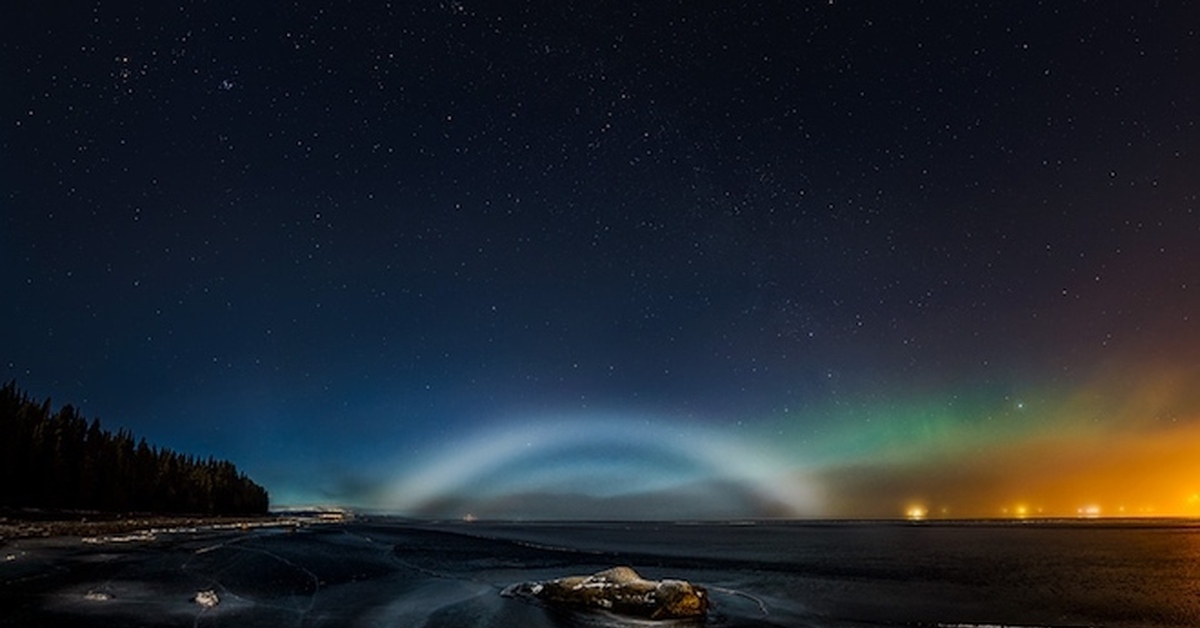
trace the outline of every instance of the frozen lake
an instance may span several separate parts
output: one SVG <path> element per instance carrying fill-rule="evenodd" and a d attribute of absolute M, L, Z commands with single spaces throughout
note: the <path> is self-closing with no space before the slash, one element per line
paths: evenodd
<path fill-rule="evenodd" d="M 381 520 L 304 527 L 164 533 L 128 536 L 86 543 L 76 539 L 26 539 L 0 547 L 0 625 L 5 626 L 285 626 L 593 626 L 662 625 L 598 614 L 561 613 L 499 594 L 509 584 L 594 572 L 615 565 L 631 565 L 647 578 L 683 578 L 708 587 L 714 604 L 704 626 L 880 627 L 1064 626 L 1149 627 L 1200 625 L 1200 529 L 1193 522 L 985 524 L 822 523 L 689 524 L 619 523 L 571 524 L 418 524 Z"/>

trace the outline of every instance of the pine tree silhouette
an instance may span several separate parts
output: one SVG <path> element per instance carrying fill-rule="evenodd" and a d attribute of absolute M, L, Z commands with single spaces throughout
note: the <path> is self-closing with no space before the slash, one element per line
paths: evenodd
<path fill-rule="evenodd" d="M 209 458 L 205 461 L 149 445 L 143 437 L 136 442 L 133 435 L 122 428 L 114 434 L 103 429 L 98 419 L 89 422 L 69 403 L 53 413 L 49 397 L 38 405 L 10 381 L 0 389 L 0 506 L 57 509 L 77 509 L 113 512 L 143 512 L 220 515 L 266 514 L 270 499 L 266 490 L 238 471 L 232 463 Z"/>

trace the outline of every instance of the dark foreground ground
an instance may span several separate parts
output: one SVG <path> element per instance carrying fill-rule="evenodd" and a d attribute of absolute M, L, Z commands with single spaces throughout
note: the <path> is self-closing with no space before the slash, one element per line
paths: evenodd
<path fill-rule="evenodd" d="M 912 525 L 897 523 L 760 523 L 753 525 L 621 523 L 533 524 L 424 524 L 385 520 L 333 523 L 311 519 L 214 525 L 12 540 L 0 546 L 0 626 L 235 626 L 241 628 L 343 626 L 447 628 L 469 626 L 534 628 L 644 626 L 871 628 L 1083 627 L 1146 628 L 1200 626 L 1200 529 L 1193 521 L 1156 524 Z M 707 586 L 713 605 L 701 622 L 651 623 L 600 613 L 564 613 L 500 594 L 509 585 L 598 571 L 614 565 L 630 565 L 648 579 L 679 578 Z"/>

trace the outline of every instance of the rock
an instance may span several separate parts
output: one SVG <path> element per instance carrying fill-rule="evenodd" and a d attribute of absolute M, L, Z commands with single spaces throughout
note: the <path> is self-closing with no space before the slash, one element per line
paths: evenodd
<path fill-rule="evenodd" d="M 206 608 L 213 608 L 219 604 L 219 598 L 214 590 L 205 590 L 197 593 L 193 599 L 193 601 L 202 607 Z"/>
<path fill-rule="evenodd" d="M 622 615 L 655 620 L 694 618 L 702 617 L 707 613 L 709 602 L 705 588 L 684 581 L 667 579 L 656 581 L 643 579 L 630 567 L 618 566 L 587 576 L 572 576 L 544 582 L 522 583 L 508 587 L 502 594 L 511 597 L 533 598 L 551 607 L 572 610 L 602 610 Z"/>

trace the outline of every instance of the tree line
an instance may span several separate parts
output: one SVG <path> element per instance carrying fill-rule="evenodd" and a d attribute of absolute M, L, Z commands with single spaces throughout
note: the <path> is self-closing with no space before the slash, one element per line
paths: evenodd
<path fill-rule="evenodd" d="M 266 514 L 270 502 L 267 491 L 241 473 L 229 461 L 199 458 L 148 445 L 144 438 L 135 442 L 134 436 L 124 428 L 113 433 L 102 428 L 98 419 L 87 420 L 70 404 L 52 412 L 49 398 L 40 403 L 30 400 L 12 381 L 0 388 L 0 506 L 17 508 L 222 515 Z"/>

